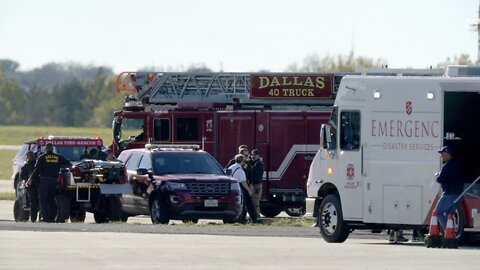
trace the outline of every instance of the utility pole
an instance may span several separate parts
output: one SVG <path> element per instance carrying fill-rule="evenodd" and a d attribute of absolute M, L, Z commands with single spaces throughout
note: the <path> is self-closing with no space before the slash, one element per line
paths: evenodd
<path fill-rule="evenodd" d="M 477 32 L 478 36 L 478 42 L 477 47 L 478 45 L 477 62 L 475 63 L 480 64 L 480 3 L 479 6 L 478 17 L 471 22 L 473 23 L 470 24 L 472 28 L 472 32 L 473 31 Z"/>

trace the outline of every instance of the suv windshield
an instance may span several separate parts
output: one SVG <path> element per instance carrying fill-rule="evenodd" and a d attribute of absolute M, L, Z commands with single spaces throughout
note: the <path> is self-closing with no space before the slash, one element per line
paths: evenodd
<path fill-rule="evenodd" d="M 170 174 L 207 174 L 224 175 L 223 169 L 221 167 L 209 154 L 205 153 L 158 153 L 153 156 L 152 164 L 155 175 Z"/>

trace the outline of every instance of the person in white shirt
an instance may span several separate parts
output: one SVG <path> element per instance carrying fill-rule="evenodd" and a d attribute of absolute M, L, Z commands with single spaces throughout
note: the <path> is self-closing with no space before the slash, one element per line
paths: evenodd
<path fill-rule="evenodd" d="M 246 223 L 246 216 L 247 211 L 253 223 L 257 223 L 257 215 L 252 199 L 253 190 L 247 182 L 246 175 L 243 169 L 243 165 L 245 164 L 245 158 L 242 154 L 235 155 L 235 164 L 229 167 L 232 173 L 232 177 L 239 181 L 242 191 L 243 195 L 244 205 L 242 213 L 239 219 L 239 223 Z"/>

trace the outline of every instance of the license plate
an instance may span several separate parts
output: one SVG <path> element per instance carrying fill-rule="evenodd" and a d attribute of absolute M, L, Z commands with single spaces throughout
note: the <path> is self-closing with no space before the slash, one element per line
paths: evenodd
<path fill-rule="evenodd" d="M 218 200 L 205 200 L 204 202 L 204 206 L 207 207 L 218 207 Z"/>

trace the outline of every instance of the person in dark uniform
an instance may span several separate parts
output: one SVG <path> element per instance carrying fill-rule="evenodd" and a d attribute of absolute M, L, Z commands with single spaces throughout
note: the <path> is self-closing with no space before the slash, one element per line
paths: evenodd
<path fill-rule="evenodd" d="M 27 181 L 27 190 L 28 194 L 27 199 L 27 206 L 30 210 L 31 222 L 36 222 L 38 214 L 39 208 L 38 185 L 37 179 L 32 179 L 31 183 L 28 181 L 34 170 L 35 165 L 36 161 L 35 155 L 32 151 L 28 151 L 26 155 L 27 159 L 26 163 L 22 166 L 20 174 L 20 179 L 26 181 Z"/>
<path fill-rule="evenodd" d="M 257 217 L 260 217 L 260 202 L 262 194 L 262 183 L 264 170 L 264 166 L 261 158 L 259 150 L 253 149 L 251 157 L 249 162 L 250 172 L 250 176 L 247 176 L 249 183 L 253 188 L 252 200 L 255 207 L 257 213 Z"/>
<path fill-rule="evenodd" d="M 453 203 L 457 197 L 458 198 L 463 191 L 463 173 L 460 165 L 453 155 L 453 148 L 449 146 L 444 146 L 439 152 L 444 163 L 441 169 L 440 173 L 438 173 L 436 181 L 441 185 L 442 191 L 442 195 L 437 204 L 435 209 L 438 214 L 438 219 L 443 231 L 445 231 L 448 214 L 454 214 L 458 206 L 459 205 Z"/>
<path fill-rule="evenodd" d="M 48 143 L 46 146 L 46 153 L 40 156 L 37 161 L 33 172 L 29 179 L 30 182 L 37 177 L 39 177 L 38 191 L 39 195 L 40 208 L 44 222 L 55 222 L 56 212 L 55 197 L 60 168 L 64 168 L 71 167 L 71 163 L 62 156 L 54 153 L 52 144 Z"/>
<path fill-rule="evenodd" d="M 243 169 L 243 165 L 245 164 L 245 157 L 239 153 L 235 158 L 236 163 L 228 168 L 232 171 L 231 177 L 237 179 L 240 185 L 242 191 L 244 204 L 242 213 L 239 218 L 239 222 L 245 224 L 246 222 L 246 216 L 247 211 L 253 223 L 258 223 L 257 217 L 257 213 L 254 206 L 252 199 L 253 190 L 248 184 L 246 175 Z"/>

